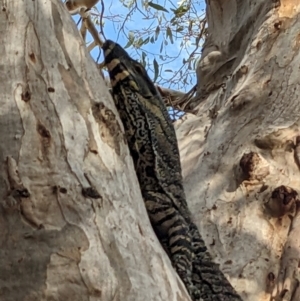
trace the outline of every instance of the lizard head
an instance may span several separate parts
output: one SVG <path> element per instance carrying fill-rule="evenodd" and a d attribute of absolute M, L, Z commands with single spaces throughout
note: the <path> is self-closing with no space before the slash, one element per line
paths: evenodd
<path fill-rule="evenodd" d="M 153 83 L 149 77 L 143 65 L 136 61 L 132 59 L 124 49 L 118 44 L 110 40 L 106 40 L 102 47 L 104 54 L 105 60 L 105 64 L 108 70 L 113 91 L 115 88 L 116 90 L 120 86 L 128 88 L 134 92 L 139 94 L 146 98 L 148 98 L 159 95 L 159 94 Z"/>

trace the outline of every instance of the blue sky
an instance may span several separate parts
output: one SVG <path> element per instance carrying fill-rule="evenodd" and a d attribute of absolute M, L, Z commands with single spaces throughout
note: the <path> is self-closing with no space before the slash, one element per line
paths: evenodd
<path fill-rule="evenodd" d="M 170 24 L 170 20 L 175 16 L 172 11 L 180 6 L 184 0 L 179 1 L 169 0 L 163 1 L 153 1 L 153 3 L 158 3 L 169 11 L 165 12 L 149 7 L 147 12 L 140 2 L 136 0 L 139 10 L 135 10 L 125 22 L 124 21 L 130 10 L 126 5 L 133 1 L 115 0 L 107 0 L 103 2 L 105 6 L 103 21 L 104 21 L 104 31 L 106 38 L 117 42 L 124 47 L 128 42 L 129 31 L 137 39 L 141 38 L 146 39 L 151 31 L 150 37 L 154 35 L 154 31 L 158 24 L 158 18 L 161 22 L 160 27 Z M 135 59 L 141 60 L 143 51 L 146 55 L 146 68 L 150 77 L 154 79 L 153 59 L 157 61 L 159 67 L 159 71 L 162 76 L 157 78 L 157 83 L 167 88 L 171 88 L 176 90 L 187 91 L 196 83 L 196 77 L 194 69 L 188 70 L 189 74 L 187 82 L 183 84 L 181 75 L 177 74 L 176 78 L 172 81 L 169 79 L 174 76 L 174 72 L 178 71 L 183 65 L 183 60 L 187 60 L 190 54 L 195 48 L 195 39 L 192 35 L 190 40 L 188 37 L 184 42 L 185 47 L 181 47 L 183 42 L 182 38 L 176 38 L 175 26 L 171 26 L 173 35 L 173 44 L 171 43 L 170 38 L 166 37 L 166 31 L 161 29 L 157 39 L 154 43 L 143 44 L 139 49 L 131 46 L 125 50 Z M 197 11 L 198 16 L 203 15 L 205 8 L 205 3 L 201 0 L 196 1 L 192 1 L 194 11 Z M 96 60 L 99 55 L 99 49 L 95 48 L 91 53 L 92 57 Z M 195 53 L 195 58 L 200 57 L 201 48 L 201 44 Z M 96 8 L 101 12 L 101 3 L 99 2 Z M 161 46 L 166 40 L 168 45 L 164 45 L 161 53 Z M 182 24 L 184 28 L 188 28 L 188 23 Z M 78 18 L 76 15 L 73 19 L 77 22 Z M 89 34 L 87 40 L 91 41 Z M 157 16 L 152 19 L 149 16 Z M 119 30 L 123 26 L 125 30 Z M 100 62 L 104 58 L 100 56 Z"/>

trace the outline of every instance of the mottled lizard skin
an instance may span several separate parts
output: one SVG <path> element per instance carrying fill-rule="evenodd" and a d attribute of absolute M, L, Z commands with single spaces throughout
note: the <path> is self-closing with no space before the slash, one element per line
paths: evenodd
<path fill-rule="evenodd" d="M 105 63 L 109 72 L 112 89 L 112 95 L 124 126 L 126 136 L 147 211 L 153 228 L 158 238 L 169 257 L 173 265 L 186 287 L 193 301 L 199 300 L 216 301 L 242 301 L 218 267 L 211 259 L 203 240 L 200 235 L 196 226 L 193 222 L 187 204 L 183 186 L 179 153 L 175 131 L 165 106 L 160 95 L 141 64 L 132 59 L 121 46 L 107 39 L 102 48 L 104 49 Z"/>

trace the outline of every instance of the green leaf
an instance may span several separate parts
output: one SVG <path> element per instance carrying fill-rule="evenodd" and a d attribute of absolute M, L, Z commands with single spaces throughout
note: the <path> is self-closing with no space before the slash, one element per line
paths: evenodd
<path fill-rule="evenodd" d="M 154 77 L 153 81 L 155 82 L 158 76 L 159 72 L 159 67 L 157 62 L 155 58 L 153 61 L 154 71 Z"/>
<path fill-rule="evenodd" d="M 133 40 L 129 40 L 125 46 L 124 45 L 124 49 L 125 49 L 131 46 L 133 42 Z"/>
<path fill-rule="evenodd" d="M 143 42 L 143 44 L 145 44 L 149 43 L 150 37 L 147 37 Z"/>
<path fill-rule="evenodd" d="M 153 8 L 157 10 L 161 11 L 170 12 L 162 6 L 154 3 L 152 2 L 148 2 L 148 5 Z"/>
<path fill-rule="evenodd" d="M 147 63 L 146 62 L 145 59 L 147 55 L 146 54 L 143 50 L 142 53 L 142 59 L 143 65 Z"/>
<path fill-rule="evenodd" d="M 160 54 L 162 52 L 164 44 L 163 43 L 162 41 L 160 49 Z"/>
<path fill-rule="evenodd" d="M 179 7 L 175 10 L 173 10 L 174 13 L 177 18 L 179 18 L 183 16 L 186 12 L 188 12 L 190 7 L 189 7 L 185 5 Z"/>
<path fill-rule="evenodd" d="M 150 37 L 147 37 L 144 41 L 143 38 L 139 38 L 139 40 L 137 41 L 135 46 L 138 48 L 139 48 L 143 45 L 148 43 L 150 39 Z"/>
<path fill-rule="evenodd" d="M 184 30 L 184 27 L 183 26 L 179 26 L 176 30 L 176 32 L 180 32 Z"/>
<path fill-rule="evenodd" d="M 166 31 L 167 35 L 167 38 L 168 36 L 172 44 L 174 43 L 173 38 L 172 32 L 170 27 L 168 26 Z"/>
<path fill-rule="evenodd" d="M 129 47 L 133 44 L 135 38 L 133 32 L 129 32 L 128 37 L 129 39 L 127 43 L 124 48 L 125 49 Z"/>
<path fill-rule="evenodd" d="M 188 30 L 189 32 L 192 31 L 192 27 L 193 27 L 194 20 L 190 20 L 189 23 Z"/>
<path fill-rule="evenodd" d="M 136 45 L 139 49 L 140 45 L 141 47 L 143 43 L 143 39 L 141 38 L 140 37 L 136 44 Z"/>
<path fill-rule="evenodd" d="M 160 32 L 160 26 L 157 26 L 156 30 L 155 31 L 155 39 L 156 41 Z"/>
<path fill-rule="evenodd" d="M 178 26 L 179 25 L 178 21 L 176 17 L 173 17 L 170 21 L 173 26 L 177 26 L 176 25 Z"/>

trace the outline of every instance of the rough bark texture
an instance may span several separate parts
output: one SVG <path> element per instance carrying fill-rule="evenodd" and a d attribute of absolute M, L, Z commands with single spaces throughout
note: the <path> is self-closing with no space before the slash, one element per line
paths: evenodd
<path fill-rule="evenodd" d="M 300 176 L 299 159 L 300 108 L 299 104 L 300 86 L 299 74 L 300 58 L 300 1 L 267 1 L 263 0 L 249 1 L 219 1 L 207 0 L 208 35 L 198 72 L 198 101 L 194 101 L 194 108 L 197 112 L 196 116 L 188 115 L 178 122 L 176 126 L 181 154 L 185 186 L 189 204 L 207 245 L 234 286 L 245 300 L 300 300 L 298 274 L 298 266 L 300 255 L 300 218 L 297 213 Z"/>
<path fill-rule="evenodd" d="M 0 7 L 1 56 L 0 143 L 0 299 L 7 301 L 24 300 L 28 301 L 55 300 L 188 300 L 187 293 L 152 231 L 143 202 L 129 153 L 124 139 L 122 126 L 112 100 L 94 63 L 87 53 L 74 23 L 60 1 L 2 1 Z"/>
<path fill-rule="evenodd" d="M 151 229 L 140 193 L 130 156 L 124 141 L 122 126 L 110 96 L 94 64 L 87 54 L 76 28 L 60 1 L 0 1 L 1 66 L 0 131 L 0 299 L 5 301 L 66 300 L 188 300 L 187 294 Z M 188 202 L 207 245 L 222 269 L 245 300 L 300 300 L 298 265 L 300 254 L 300 219 L 297 213 L 300 175 L 300 108 L 299 104 L 300 26 L 300 6 L 297 0 L 272 1 L 260 0 L 207 0 L 208 34 L 198 72 L 197 100 L 192 104 L 196 115 L 188 115 L 176 123 Z"/>

